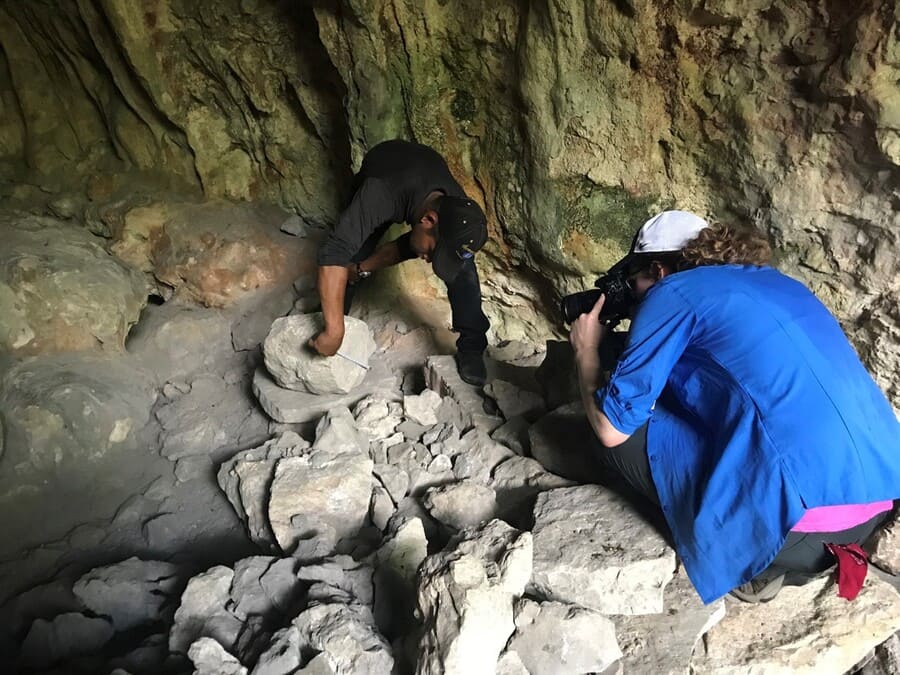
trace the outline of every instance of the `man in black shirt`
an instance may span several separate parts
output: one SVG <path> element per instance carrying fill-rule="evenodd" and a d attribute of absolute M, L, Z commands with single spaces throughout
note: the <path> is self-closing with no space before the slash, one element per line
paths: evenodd
<path fill-rule="evenodd" d="M 338 351 L 344 336 L 344 316 L 347 285 L 369 276 L 377 270 L 417 257 L 431 263 L 434 271 L 447 285 L 454 330 L 458 333 L 456 362 L 461 378 L 470 384 L 483 385 L 486 377 L 483 355 L 489 323 L 481 308 L 481 293 L 474 255 L 487 241 L 486 218 L 481 208 L 466 196 L 440 155 L 428 146 L 399 140 L 379 143 L 366 154 L 359 172 L 354 178 L 352 201 L 318 251 L 318 287 L 326 328 L 309 342 L 319 354 L 330 356 Z M 376 244 L 395 221 L 411 224 L 411 231 L 376 249 Z"/>

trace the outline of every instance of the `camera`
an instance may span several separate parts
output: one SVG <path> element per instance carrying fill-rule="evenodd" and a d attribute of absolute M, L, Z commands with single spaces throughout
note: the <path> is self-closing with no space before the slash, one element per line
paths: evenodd
<path fill-rule="evenodd" d="M 562 316 L 565 322 L 570 324 L 581 315 L 591 311 L 602 293 L 606 296 L 605 301 L 599 316 L 600 320 L 609 323 L 616 323 L 628 317 L 635 300 L 628 279 L 627 270 L 623 268 L 600 277 L 595 283 L 595 289 L 580 292 L 564 296 L 561 301 L 560 308 Z"/>

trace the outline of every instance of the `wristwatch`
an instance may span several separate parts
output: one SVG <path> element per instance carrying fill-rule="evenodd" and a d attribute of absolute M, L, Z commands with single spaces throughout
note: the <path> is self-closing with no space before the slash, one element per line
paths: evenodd
<path fill-rule="evenodd" d="M 359 279 L 365 279 L 371 276 L 372 272 L 370 271 L 365 271 L 361 269 L 360 263 L 357 262 L 355 268 L 356 274 Z"/>

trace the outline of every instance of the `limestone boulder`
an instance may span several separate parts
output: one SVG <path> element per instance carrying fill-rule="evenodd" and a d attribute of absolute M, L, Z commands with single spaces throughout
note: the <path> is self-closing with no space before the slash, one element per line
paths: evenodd
<path fill-rule="evenodd" d="M 268 645 L 259 658 L 252 672 L 253 675 L 282 675 L 297 672 L 302 662 L 302 655 L 300 649 L 300 632 L 292 625 L 275 632 Z M 322 675 L 328 675 L 331 671 L 325 670 Z"/>
<path fill-rule="evenodd" d="M 284 432 L 259 447 L 238 453 L 220 466 L 217 475 L 218 482 L 238 516 L 244 524 L 252 540 L 266 550 L 275 550 L 277 546 L 276 540 L 269 521 L 268 511 L 269 495 L 277 464 L 282 458 L 301 456 L 309 447 L 309 443 L 293 432 Z"/>
<path fill-rule="evenodd" d="M 366 560 L 358 561 L 347 555 L 336 555 L 316 562 L 304 564 L 297 572 L 297 579 L 310 585 L 306 592 L 305 600 L 308 605 L 319 604 L 340 603 L 371 608 L 374 599 L 373 568 Z"/>
<path fill-rule="evenodd" d="M 506 421 L 520 416 L 533 421 L 544 412 L 545 404 L 540 394 L 524 389 L 504 380 L 494 379 L 485 386 L 485 394 L 495 400 Z"/>
<path fill-rule="evenodd" d="M 218 481 L 254 541 L 271 549 L 279 549 L 300 558 L 313 558 L 328 555 L 341 540 L 355 535 L 362 526 L 368 513 L 374 480 L 372 473 L 374 464 L 369 457 L 367 440 L 356 428 L 348 408 L 337 408 L 323 418 L 317 427 L 315 443 L 312 447 L 295 433 L 287 431 L 257 448 L 239 453 L 219 468 Z"/>
<path fill-rule="evenodd" d="M 335 675 L 378 675 L 391 672 L 394 664 L 391 647 L 384 638 L 378 633 L 370 609 L 361 606 L 332 603 L 312 606 L 297 616 L 292 623 L 299 633 L 301 649 L 304 653 L 321 652 L 317 658 L 325 662 L 309 672 L 330 672 L 319 669 L 327 664 Z"/>
<path fill-rule="evenodd" d="M 63 613 L 51 620 L 39 619 L 35 620 L 28 632 L 21 647 L 21 656 L 23 664 L 32 668 L 44 668 L 60 661 L 97 652 L 113 637 L 114 631 L 110 622 L 102 618 L 85 616 L 79 613 Z"/>
<path fill-rule="evenodd" d="M 111 251 L 122 260 L 146 273 L 156 284 L 158 293 L 167 299 L 175 294 L 183 299 L 211 307 L 229 307 L 253 293 L 291 285 L 295 278 L 315 274 L 315 245 L 312 241 L 289 236 L 277 229 L 283 215 L 278 208 L 225 202 L 163 203 L 158 202 L 133 209 L 125 214 L 122 228 L 114 234 Z"/>
<path fill-rule="evenodd" d="M 93 569 L 78 579 L 73 586 L 73 592 L 86 607 L 97 615 L 107 617 L 117 633 L 140 625 L 164 619 L 163 606 L 170 602 L 181 582 L 179 571 L 175 565 L 159 561 L 145 561 L 133 557 L 118 563 Z"/>
<path fill-rule="evenodd" d="M 870 574 L 858 596 L 851 603 L 839 597 L 833 578 L 824 577 L 800 587 L 784 587 L 774 599 L 764 605 L 753 605 L 727 600 L 727 615 L 708 632 L 703 642 L 704 648 L 695 651 L 690 663 L 691 672 L 701 674 L 727 672 L 735 673 L 782 672 L 846 673 L 863 660 L 871 650 L 888 639 L 900 629 L 900 595 L 892 585 Z"/>
<path fill-rule="evenodd" d="M 290 558 L 278 558 L 267 556 L 253 556 L 236 562 L 233 569 L 222 565 L 216 566 L 192 578 L 182 594 L 169 635 L 168 647 L 171 652 L 186 653 L 200 638 L 210 638 L 216 641 L 225 652 L 248 661 L 256 657 L 276 629 L 281 626 L 296 612 L 303 595 L 302 581 L 297 577 L 297 561 Z"/>
<path fill-rule="evenodd" d="M 263 344 L 264 357 L 267 370 L 280 387 L 317 394 L 346 394 L 362 383 L 368 372 L 370 358 L 375 350 L 375 344 L 371 332 L 365 323 L 352 317 L 345 317 L 345 335 L 338 354 L 324 358 L 308 347 L 308 341 L 325 328 L 321 313 L 283 316 L 274 321 L 271 329 Z"/>
<path fill-rule="evenodd" d="M 188 651 L 188 655 L 194 666 L 194 675 L 246 675 L 247 670 L 235 657 L 230 654 L 215 640 L 211 638 L 205 637 L 193 642 Z"/>
<path fill-rule="evenodd" d="M 437 420 L 436 411 L 441 402 L 441 396 L 436 392 L 427 388 L 422 394 L 404 396 L 403 405 L 403 411 L 406 418 L 414 422 L 427 427 L 437 424 Z"/>
<path fill-rule="evenodd" d="M 529 591 L 539 597 L 585 606 L 606 614 L 642 615 L 663 612 L 664 587 L 671 581 L 675 567 L 675 554 L 659 533 L 638 514 L 626 499 L 600 486 L 585 485 L 576 487 L 554 489 L 538 495 L 534 509 L 534 570 Z"/>
<path fill-rule="evenodd" d="M 434 355 L 427 357 L 425 365 L 425 376 L 427 387 L 436 392 L 443 398 L 451 399 L 457 403 L 461 411 L 461 421 L 457 426 L 462 430 L 475 427 L 489 433 L 501 425 L 503 421 L 502 417 L 484 412 L 483 398 L 477 387 L 465 383 L 459 376 L 453 356 Z"/>
<path fill-rule="evenodd" d="M 506 459 L 494 467 L 491 473 L 489 484 L 495 493 L 499 512 L 504 519 L 513 518 L 515 522 L 531 519 L 536 496 L 541 492 L 557 488 L 574 486 L 574 482 L 548 472 L 533 458 L 514 456 Z"/>
<path fill-rule="evenodd" d="M 522 456 L 530 456 L 530 450 L 528 433 L 531 423 L 522 416 L 516 416 L 509 419 L 502 425 L 493 431 L 490 435 L 492 439 L 507 446 L 515 453 Z"/>
<path fill-rule="evenodd" d="M 353 409 L 353 415 L 358 429 L 366 434 L 371 442 L 378 442 L 392 437 L 396 429 L 403 421 L 403 407 L 401 403 L 381 396 L 367 396 L 356 404 Z"/>
<path fill-rule="evenodd" d="M 623 652 L 622 665 L 624 672 L 671 674 L 690 672 L 692 658 L 696 650 L 700 650 L 703 637 L 726 616 L 726 603 L 723 598 L 707 605 L 703 604 L 686 574 L 683 567 L 679 567 L 672 580 L 667 584 L 664 592 L 662 613 L 637 616 L 627 616 L 621 615 L 613 617 L 619 644 Z"/>
<path fill-rule="evenodd" d="M 479 482 L 471 480 L 464 480 L 456 483 L 430 488 L 423 497 L 423 503 L 433 518 L 454 530 L 459 530 L 479 525 L 493 519 L 497 513 L 497 502 L 493 489 Z"/>
<path fill-rule="evenodd" d="M 319 450 L 335 453 L 356 453 L 364 455 L 369 455 L 369 445 L 367 435 L 360 430 L 352 414 L 347 407 L 335 406 L 321 418 L 316 426 L 315 433 L 314 447 Z"/>
<path fill-rule="evenodd" d="M 304 564 L 296 573 L 297 579 L 310 585 L 307 591 L 305 600 L 308 605 L 317 604 L 339 603 L 362 606 L 371 608 L 374 600 L 373 568 L 369 562 L 356 560 L 348 555 L 335 555 L 316 562 Z"/>
<path fill-rule="evenodd" d="M 423 629 L 416 672 L 422 674 L 491 674 L 495 672 L 500 654 L 514 630 L 514 602 L 523 592 L 532 570 L 532 538 L 529 532 L 521 532 L 495 519 L 482 527 L 465 530 L 451 540 L 442 552 L 426 558 L 419 571 L 418 610 L 422 618 Z"/>
<path fill-rule="evenodd" d="M 515 456 L 513 452 L 503 445 L 494 441 L 486 434 L 476 428 L 470 431 L 461 438 L 458 444 L 444 444 L 449 448 L 447 454 L 453 458 L 453 466 L 454 474 L 460 479 L 470 479 L 485 484 L 489 483 L 494 469 L 503 462 Z"/>
<path fill-rule="evenodd" d="M 193 577 L 188 583 L 182 595 L 169 636 L 169 649 L 173 652 L 186 653 L 194 642 L 202 637 L 213 638 L 221 646 L 227 650 L 233 649 L 243 628 L 243 623 L 239 618 L 229 611 L 227 607 L 231 600 L 230 591 L 234 573 L 232 569 L 224 566 L 216 566 L 204 573 Z"/>
<path fill-rule="evenodd" d="M 316 558 L 331 553 L 341 540 L 355 536 L 363 525 L 368 512 L 373 483 L 373 462 L 369 457 L 358 452 L 336 452 L 314 447 L 308 452 L 299 456 L 283 458 L 277 461 L 269 495 L 267 510 L 269 522 L 276 540 L 283 551 L 292 553 L 299 558 Z"/>
<path fill-rule="evenodd" d="M 103 247 L 104 242 L 83 229 L 53 219 L 6 212 L 0 215 L 0 232 L 4 242 L 0 257 L 0 351 L 23 355 L 81 350 L 122 351 L 130 327 L 138 321 L 142 308 L 146 305 L 149 288 L 139 271 L 110 255 Z"/>
<path fill-rule="evenodd" d="M 376 484 L 373 488 L 371 498 L 369 512 L 369 518 L 375 528 L 381 531 L 385 530 L 389 521 L 396 510 L 396 506 L 388 491 L 381 484 Z"/>
<path fill-rule="evenodd" d="M 612 620 L 595 611 L 578 606 L 552 602 L 537 602 L 524 598 L 517 601 L 515 618 L 516 630 L 507 647 L 507 651 L 515 652 L 529 672 L 550 675 L 563 675 L 583 673 L 602 673 L 622 656 L 616 638 L 615 626 Z"/>

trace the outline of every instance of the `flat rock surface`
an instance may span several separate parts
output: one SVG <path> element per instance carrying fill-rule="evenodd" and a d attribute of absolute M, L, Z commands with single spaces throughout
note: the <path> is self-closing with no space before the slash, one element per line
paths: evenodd
<path fill-rule="evenodd" d="M 837 596 L 837 589 L 830 577 L 818 579 L 801 587 L 784 587 L 772 601 L 762 605 L 753 605 L 727 600 L 727 613 L 724 619 L 710 630 L 703 642 L 705 649 L 697 649 L 690 664 L 691 672 L 699 674 L 716 673 L 799 673 L 839 675 L 848 671 L 878 645 L 900 630 L 900 594 L 890 585 L 869 574 L 861 593 L 851 603 Z"/>
<path fill-rule="evenodd" d="M 601 673 L 620 658 L 622 654 L 616 640 L 615 624 L 609 618 L 595 611 L 578 606 L 554 602 L 536 602 L 523 598 L 516 603 L 516 631 L 507 646 L 507 651 L 516 652 L 529 673 L 539 673 L 543 675 L 568 675 L 576 673 Z M 634 672 L 659 672 L 634 670 Z"/>
<path fill-rule="evenodd" d="M 319 395 L 282 388 L 271 377 L 265 369 L 260 368 L 255 371 L 252 384 L 253 390 L 265 412 L 274 420 L 285 423 L 301 423 L 316 420 L 332 408 L 338 406 L 352 406 L 365 397 L 373 395 L 388 397 L 399 397 L 400 384 L 396 373 L 390 370 L 387 363 L 383 359 L 373 358 L 368 372 L 360 384 L 347 394 Z"/>
<path fill-rule="evenodd" d="M 268 503 L 268 517 L 277 542 L 283 551 L 302 557 L 319 557 L 331 553 L 342 538 L 351 537 L 358 533 L 368 512 L 373 480 L 373 463 L 368 456 L 352 452 L 336 453 L 313 449 L 308 455 L 281 459 L 276 465 Z"/>
<path fill-rule="evenodd" d="M 625 499 L 601 486 L 585 485 L 576 487 L 554 489 L 538 495 L 534 510 L 534 571 L 530 586 L 532 592 L 548 599 L 580 604 L 607 614 L 650 614 L 663 612 L 663 592 L 675 569 L 675 554 L 659 533 L 642 518 Z"/>
<path fill-rule="evenodd" d="M 672 580 L 665 587 L 662 613 L 639 616 L 613 616 L 618 641 L 623 653 L 622 666 L 625 673 L 652 673 L 660 675 L 672 675 L 690 672 L 691 660 L 699 640 L 715 625 L 726 616 L 726 604 L 723 598 L 705 606 L 694 589 L 683 568 L 679 567 Z M 760 606 L 758 611 L 764 611 L 764 606 Z"/>

